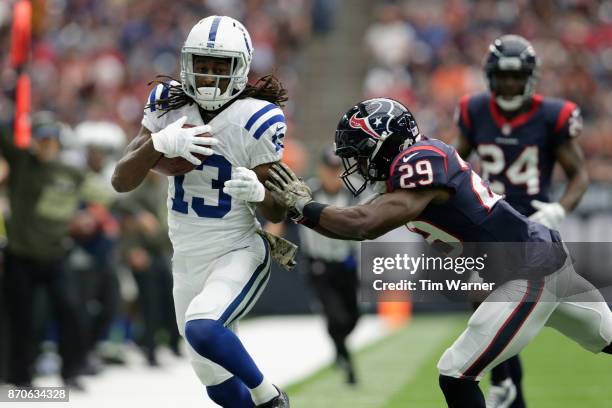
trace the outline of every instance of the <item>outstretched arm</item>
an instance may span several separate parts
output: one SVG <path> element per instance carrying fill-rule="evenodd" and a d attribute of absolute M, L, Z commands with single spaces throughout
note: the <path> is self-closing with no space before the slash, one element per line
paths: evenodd
<path fill-rule="evenodd" d="M 331 206 L 313 201 L 310 189 L 295 174 L 290 168 L 282 163 L 271 166 L 269 173 L 270 179 L 266 181 L 265 186 L 274 194 L 276 199 L 299 214 L 300 218 L 299 222 L 316 231 L 333 238 L 356 240 L 374 239 L 416 218 L 431 201 L 441 202 L 448 199 L 448 192 L 439 188 L 427 188 L 416 190 L 399 189 L 381 196 L 366 204 L 349 207 L 343 207 Z"/>
<path fill-rule="evenodd" d="M 416 218 L 438 194 L 440 190 L 432 189 L 424 189 L 419 191 L 399 190 L 383 195 L 369 204 L 346 207 L 326 206 L 320 210 L 320 215 L 317 225 L 324 230 L 335 234 L 345 239 L 359 240 L 374 239 Z M 304 215 L 310 219 L 310 215 L 316 220 L 316 207 L 322 205 L 317 203 L 309 203 L 304 208 Z"/>

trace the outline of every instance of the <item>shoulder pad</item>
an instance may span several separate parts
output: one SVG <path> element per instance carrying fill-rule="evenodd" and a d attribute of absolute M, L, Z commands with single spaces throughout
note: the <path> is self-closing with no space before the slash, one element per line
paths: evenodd
<path fill-rule="evenodd" d="M 252 98 L 248 98 L 242 101 L 242 106 L 240 106 L 240 115 L 239 122 L 250 135 L 256 140 L 260 139 L 264 133 L 275 125 L 274 130 L 279 126 L 284 127 L 286 123 L 284 114 L 278 106 L 272 103 Z"/>
<path fill-rule="evenodd" d="M 145 108 L 150 112 L 154 112 L 159 109 L 167 109 L 169 104 L 165 100 L 169 97 L 170 91 L 170 86 L 178 86 L 182 85 L 178 82 L 173 80 L 171 81 L 157 84 L 151 91 L 148 98 L 148 102 Z"/>
<path fill-rule="evenodd" d="M 440 187 L 444 187 L 448 186 L 449 174 L 449 154 L 440 142 L 427 140 L 419 143 L 405 150 L 396 157 L 391 166 L 388 187 L 388 192 L 400 188 L 406 188 L 410 189 L 435 186 Z"/>

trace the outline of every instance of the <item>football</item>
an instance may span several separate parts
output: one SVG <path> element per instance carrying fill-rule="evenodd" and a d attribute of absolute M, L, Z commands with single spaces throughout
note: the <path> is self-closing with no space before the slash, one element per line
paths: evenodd
<path fill-rule="evenodd" d="M 183 175 L 193 170 L 198 167 L 182 157 L 169 158 L 162 155 L 158 161 L 153 165 L 152 170 L 162 175 L 169 176 Z M 195 156 L 203 162 L 207 156 L 195 153 Z M 203 133 L 205 134 L 196 135 L 199 137 L 211 137 L 211 133 Z M 195 125 L 188 124 L 184 124 L 183 128 L 195 127 Z"/>

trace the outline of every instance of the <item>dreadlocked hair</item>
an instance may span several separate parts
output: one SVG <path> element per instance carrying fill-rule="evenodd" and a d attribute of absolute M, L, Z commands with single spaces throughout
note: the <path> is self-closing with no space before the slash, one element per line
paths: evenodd
<path fill-rule="evenodd" d="M 183 91 L 181 83 L 172 77 L 165 75 L 158 75 L 155 80 L 148 83 L 148 87 L 155 83 L 156 86 L 160 84 L 166 89 L 168 89 L 167 97 L 158 99 L 153 102 L 146 105 L 145 109 L 150 108 L 160 110 L 162 113 L 158 116 L 161 117 L 173 110 L 179 109 L 184 106 L 193 104 L 195 101 Z"/>
<path fill-rule="evenodd" d="M 257 99 L 264 100 L 274 104 L 280 107 L 284 107 L 284 103 L 288 101 L 287 91 L 283 86 L 279 79 L 272 74 L 269 74 L 258 79 L 254 85 L 247 84 L 244 90 L 238 97 L 240 99 L 251 97 Z"/>
<path fill-rule="evenodd" d="M 148 83 L 149 86 L 161 84 L 166 90 L 168 88 L 167 97 L 158 99 L 146 105 L 144 109 L 153 108 L 161 112 L 159 118 L 173 110 L 179 109 L 184 106 L 193 104 L 195 101 L 185 93 L 180 82 L 170 76 L 164 75 L 158 75 L 155 80 Z M 258 79 L 253 85 L 247 84 L 245 88 L 236 99 L 242 99 L 250 97 L 257 99 L 264 100 L 283 108 L 285 102 L 288 101 L 287 91 L 283 86 L 279 79 L 272 74 L 269 74 Z"/>

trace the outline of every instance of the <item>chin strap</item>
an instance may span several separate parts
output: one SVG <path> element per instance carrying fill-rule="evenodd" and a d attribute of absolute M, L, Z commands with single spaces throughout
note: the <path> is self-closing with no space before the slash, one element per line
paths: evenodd
<path fill-rule="evenodd" d="M 377 181 L 372 184 L 372 190 L 378 195 L 386 193 L 387 189 L 387 185 L 386 182 L 382 181 Z"/>
<path fill-rule="evenodd" d="M 408 138 L 405 140 L 402 146 L 402 150 L 404 150 L 416 143 L 421 141 L 422 139 L 422 135 L 419 133 L 414 139 Z"/>
<path fill-rule="evenodd" d="M 385 133 L 384 133 L 376 143 L 375 149 L 369 157 L 369 161 L 374 160 L 374 159 L 378 153 L 383 144 L 386 139 L 391 134 Z"/>
<path fill-rule="evenodd" d="M 518 95 L 513 97 L 509 100 L 498 96 L 495 99 L 496 103 L 504 110 L 509 111 L 513 111 L 519 109 L 523 105 L 524 101 L 524 96 Z"/>

